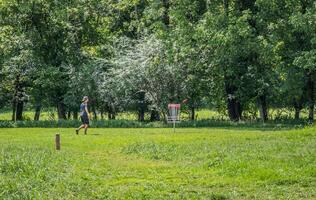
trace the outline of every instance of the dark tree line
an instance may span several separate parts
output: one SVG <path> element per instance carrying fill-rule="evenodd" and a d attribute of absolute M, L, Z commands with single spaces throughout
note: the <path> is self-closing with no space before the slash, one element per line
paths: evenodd
<path fill-rule="evenodd" d="M 117 1 L 107 0 L 66 1 L 20 0 L 3 0 L 0 6 L 0 108 L 12 107 L 12 120 L 23 120 L 23 112 L 26 104 L 33 106 L 35 113 L 34 120 L 40 120 L 41 109 L 55 107 L 59 119 L 78 118 L 78 106 L 81 96 L 86 95 L 91 97 L 90 109 L 95 118 L 108 114 L 108 119 L 115 119 L 117 111 L 132 110 L 138 112 L 138 120 L 143 121 L 146 112 L 150 112 L 151 120 L 159 120 L 164 118 L 168 102 L 181 102 L 184 98 L 189 100 L 185 106 L 190 114 L 190 119 L 195 120 L 196 109 L 206 104 L 224 113 L 233 121 L 251 118 L 250 113 L 263 121 L 269 120 L 269 108 L 280 108 L 293 109 L 298 120 L 303 109 L 308 109 L 310 122 L 314 120 L 316 59 L 316 5 L 314 0 L 160 0 Z"/>

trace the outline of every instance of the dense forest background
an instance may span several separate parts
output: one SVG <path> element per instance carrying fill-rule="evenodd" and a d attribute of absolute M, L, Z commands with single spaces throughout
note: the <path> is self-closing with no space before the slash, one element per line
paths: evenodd
<path fill-rule="evenodd" d="M 41 111 L 45 108 L 56 108 L 59 119 L 77 119 L 79 106 L 82 96 L 86 95 L 90 96 L 90 109 L 96 119 L 99 113 L 115 120 L 116 113 L 124 111 L 134 111 L 138 113 L 138 119 L 143 122 L 145 113 L 150 113 L 150 120 L 162 120 L 167 113 L 167 103 L 181 103 L 185 98 L 189 101 L 183 106 L 190 114 L 190 118 L 194 121 L 196 109 L 206 106 L 227 115 L 231 121 L 245 120 L 255 118 L 265 121 L 269 119 L 269 109 L 282 108 L 295 111 L 294 119 L 299 119 L 302 110 L 308 110 L 308 120 L 314 121 L 316 58 L 316 2 L 312 0 L 57 0 L 0 0 L 0 109 L 12 109 L 12 120 L 23 120 L 23 112 L 26 106 L 35 110 L 34 120 L 39 120 Z"/>

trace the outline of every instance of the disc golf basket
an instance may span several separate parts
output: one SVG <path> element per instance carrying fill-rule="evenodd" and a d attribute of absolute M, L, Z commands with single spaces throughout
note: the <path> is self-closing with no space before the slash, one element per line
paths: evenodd
<path fill-rule="evenodd" d="M 175 133 L 175 129 L 176 123 L 179 123 L 180 121 L 180 104 L 168 104 L 168 110 L 167 123 L 172 123 L 173 125 L 173 129 Z"/>

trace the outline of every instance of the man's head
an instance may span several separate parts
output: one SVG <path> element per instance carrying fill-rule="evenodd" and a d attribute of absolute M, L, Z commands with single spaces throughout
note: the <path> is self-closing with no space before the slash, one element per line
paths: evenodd
<path fill-rule="evenodd" d="M 82 102 L 87 103 L 89 102 L 89 100 L 88 96 L 84 96 L 82 100 Z"/>

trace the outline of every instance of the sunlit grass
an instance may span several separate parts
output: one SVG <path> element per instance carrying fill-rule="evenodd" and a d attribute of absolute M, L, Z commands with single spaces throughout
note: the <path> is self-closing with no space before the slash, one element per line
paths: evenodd
<path fill-rule="evenodd" d="M 316 199 L 316 139 L 315 128 L 308 128 L 297 130 L 269 131 L 240 129 L 180 129 L 174 134 L 171 129 L 91 129 L 88 136 L 74 134 L 74 129 L 24 129 L 0 129 L 0 199 L 153 199 L 296 199 Z M 62 151 L 54 152 L 54 136 L 57 132 L 61 134 Z"/>

